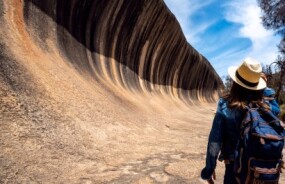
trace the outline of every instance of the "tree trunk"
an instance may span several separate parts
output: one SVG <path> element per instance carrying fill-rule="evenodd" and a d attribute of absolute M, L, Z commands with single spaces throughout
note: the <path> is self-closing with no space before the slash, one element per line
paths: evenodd
<path fill-rule="evenodd" d="M 284 73 L 282 70 L 280 73 L 280 79 L 278 83 L 278 87 L 275 97 L 277 101 L 278 103 L 279 101 L 280 93 L 283 87 L 283 83 Z"/>

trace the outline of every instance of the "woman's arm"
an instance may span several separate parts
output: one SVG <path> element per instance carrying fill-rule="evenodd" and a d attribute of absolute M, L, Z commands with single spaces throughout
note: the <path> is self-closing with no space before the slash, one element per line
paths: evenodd
<path fill-rule="evenodd" d="M 208 143 L 206 159 L 206 165 L 204 169 L 202 170 L 201 175 L 202 179 L 207 180 L 211 179 L 212 175 L 213 174 L 215 169 L 218 156 L 221 149 L 221 148 L 223 137 L 224 130 L 223 123 L 225 120 L 224 114 L 223 116 L 220 106 L 219 108 L 218 106 L 217 112 L 214 118 L 212 128 L 209 136 Z"/>

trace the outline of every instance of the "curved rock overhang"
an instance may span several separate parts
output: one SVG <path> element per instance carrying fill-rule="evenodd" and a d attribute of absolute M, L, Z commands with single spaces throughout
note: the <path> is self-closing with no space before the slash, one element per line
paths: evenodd
<path fill-rule="evenodd" d="M 215 110 L 215 101 L 222 86 L 221 80 L 208 61 L 187 42 L 179 25 L 174 16 L 161 0 L 0 0 L 0 168 L 0 183 L 190 183 L 200 183 L 198 168 L 203 168 L 207 137 Z M 222 175 L 223 170 L 216 169 L 217 174 Z"/>
<path fill-rule="evenodd" d="M 177 96 L 185 101 L 193 100 L 214 101 L 214 95 L 222 85 L 221 80 L 209 62 L 187 42 L 179 25 L 173 14 L 171 13 L 162 0 L 154 1 L 143 0 L 137 1 L 122 0 L 118 1 L 84 0 L 50 0 L 46 1 L 30 0 L 24 0 L 24 18 L 29 30 L 34 30 L 32 36 L 36 38 L 38 44 L 44 49 L 49 49 L 46 40 L 52 38 L 58 45 L 58 49 L 77 70 L 81 73 L 87 73 L 97 80 L 105 81 L 107 80 L 119 86 L 137 91 L 150 92 L 156 92 L 162 90 L 171 96 Z M 43 13 L 49 16 L 42 16 Z"/>

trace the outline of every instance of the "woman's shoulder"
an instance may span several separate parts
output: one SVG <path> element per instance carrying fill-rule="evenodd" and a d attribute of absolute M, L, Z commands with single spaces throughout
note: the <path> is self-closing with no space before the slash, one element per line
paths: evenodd
<path fill-rule="evenodd" d="M 228 101 L 224 98 L 220 98 L 218 102 L 217 108 L 218 109 L 216 110 L 221 112 L 227 109 L 228 109 Z"/>
<path fill-rule="evenodd" d="M 224 98 L 221 97 L 218 102 L 218 107 L 227 107 L 228 103 L 228 101 Z"/>
<path fill-rule="evenodd" d="M 240 117 L 242 117 L 244 112 L 243 110 L 236 108 L 231 108 L 229 107 L 229 103 L 227 99 L 223 98 L 220 98 L 218 102 L 217 113 L 221 115 L 219 116 L 222 116 L 227 119 L 234 119 Z"/>

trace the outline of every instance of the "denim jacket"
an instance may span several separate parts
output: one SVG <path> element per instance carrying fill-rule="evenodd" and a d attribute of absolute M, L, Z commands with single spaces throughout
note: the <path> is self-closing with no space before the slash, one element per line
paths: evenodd
<path fill-rule="evenodd" d="M 206 167 L 202 170 L 201 175 L 202 179 L 209 180 L 216 166 L 216 162 L 219 155 L 219 160 L 234 160 L 234 153 L 238 138 L 239 134 L 239 127 L 244 115 L 245 115 L 245 111 L 241 110 L 233 109 L 228 108 L 228 102 L 222 98 L 221 98 L 218 103 L 217 111 L 214 118 L 211 131 L 209 137 L 207 150 L 206 161 Z"/>
<path fill-rule="evenodd" d="M 210 179 L 213 172 L 216 166 L 217 159 L 221 160 L 234 160 L 234 154 L 239 135 L 239 128 L 243 118 L 247 110 L 232 109 L 228 108 L 228 102 L 222 98 L 221 98 L 218 103 L 217 111 L 214 118 L 211 131 L 209 137 L 207 151 L 206 160 L 206 164 L 205 168 L 201 171 L 201 177 L 206 180 Z M 277 101 L 273 100 L 268 102 L 268 104 L 272 110 L 273 114 L 277 115 L 280 111 Z M 268 94 L 269 92 L 272 93 L 271 88 L 264 90 L 264 95 Z"/>

